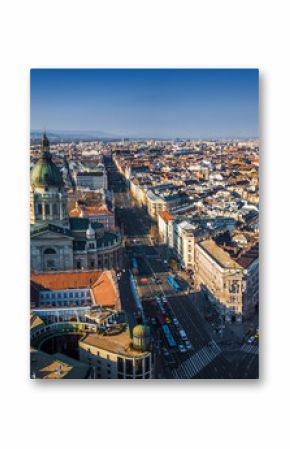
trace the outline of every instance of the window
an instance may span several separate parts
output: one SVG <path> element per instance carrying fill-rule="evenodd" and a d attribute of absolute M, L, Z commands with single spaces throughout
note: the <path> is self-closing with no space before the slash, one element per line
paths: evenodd
<path fill-rule="evenodd" d="M 50 214 L 50 209 L 48 204 L 45 204 L 45 214 L 48 215 Z"/>
<path fill-rule="evenodd" d="M 56 254 L 56 251 L 52 248 L 47 248 L 44 250 L 44 254 Z"/>
<path fill-rule="evenodd" d="M 38 214 L 41 215 L 42 215 L 42 204 L 38 204 Z"/>
<path fill-rule="evenodd" d="M 96 262 L 92 261 L 90 263 L 91 268 L 94 268 L 95 267 L 95 263 Z"/>
<path fill-rule="evenodd" d="M 123 359 L 120 357 L 118 357 L 117 360 L 117 365 L 118 371 L 122 371 L 124 370 Z"/>
<path fill-rule="evenodd" d="M 56 215 L 57 215 L 58 211 L 57 204 L 54 204 L 53 207 L 53 214 Z"/>
<path fill-rule="evenodd" d="M 126 374 L 129 375 L 131 374 L 132 376 L 133 372 L 133 361 L 129 359 L 127 359 L 126 362 Z"/>
<path fill-rule="evenodd" d="M 79 261 L 77 261 L 77 265 L 76 263 L 77 269 L 81 269 L 81 262 Z"/>
<path fill-rule="evenodd" d="M 135 362 L 135 374 L 137 375 L 141 375 L 142 373 L 142 359 L 139 360 L 138 358 Z"/>
<path fill-rule="evenodd" d="M 149 371 L 150 367 L 150 357 L 146 357 L 148 358 L 145 358 L 145 370 L 146 372 Z"/>

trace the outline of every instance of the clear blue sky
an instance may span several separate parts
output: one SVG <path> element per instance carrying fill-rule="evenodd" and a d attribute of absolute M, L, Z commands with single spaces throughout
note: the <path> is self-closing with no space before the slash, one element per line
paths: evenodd
<path fill-rule="evenodd" d="M 259 75 L 257 69 L 239 69 L 165 70 L 128 70 L 114 69 L 110 70 L 46 69 L 32 69 L 31 74 L 31 130 L 40 130 L 45 128 L 49 131 L 98 131 L 121 136 L 134 137 L 258 137 L 258 119 Z"/>

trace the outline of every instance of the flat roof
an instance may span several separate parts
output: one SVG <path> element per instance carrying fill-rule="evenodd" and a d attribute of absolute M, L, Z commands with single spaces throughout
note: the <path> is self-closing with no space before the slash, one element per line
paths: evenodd
<path fill-rule="evenodd" d="M 241 268 L 241 266 L 231 258 L 231 256 L 214 242 L 214 241 L 210 239 L 198 243 L 199 246 L 206 251 L 206 253 L 214 259 L 221 267 L 226 268 Z"/>
<path fill-rule="evenodd" d="M 82 379 L 87 378 L 90 370 L 89 366 L 69 357 L 62 354 L 58 353 L 51 355 L 45 353 L 31 348 L 31 358 L 30 362 L 31 370 L 31 377 L 38 379 Z"/>
<path fill-rule="evenodd" d="M 133 357 L 140 357 L 149 352 L 147 351 L 141 351 L 137 350 L 132 347 L 132 340 L 130 337 L 128 329 L 116 335 L 109 335 L 105 336 L 98 334 L 91 334 L 80 341 L 87 345 L 102 349 L 114 353 L 126 356 Z"/>

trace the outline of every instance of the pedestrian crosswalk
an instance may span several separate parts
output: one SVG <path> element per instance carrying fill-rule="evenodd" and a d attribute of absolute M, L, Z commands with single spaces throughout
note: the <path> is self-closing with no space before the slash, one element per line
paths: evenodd
<path fill-rule="evenodd" d="M 254 354 L 258 355 L 259 353 L 259 346 L 255 345 L 245 344 L 241 347 L 241 351 L 242 351 L 246 353 Z"/>
<path fill-rule="evenodd" d="M 198 374 L 201 370 L 212 362 L 221 352 L 220 347 L 212 340 L 209 344 L 205 346 L 199 351 L 194 354 L 189 358 L 179 365 L 177 369 L 173 370 L 173 374 L 174 378 L 179 379 L 186 379 L 191 378 Z"/>

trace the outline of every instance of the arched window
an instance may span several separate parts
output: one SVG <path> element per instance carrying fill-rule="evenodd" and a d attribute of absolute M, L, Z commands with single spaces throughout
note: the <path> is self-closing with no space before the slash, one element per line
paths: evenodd
<path fill-rule="evenodd" d="M 56 254 L 56 251 L 52 248 L 48 248 L 44 250 L 44 254 Z"/>

